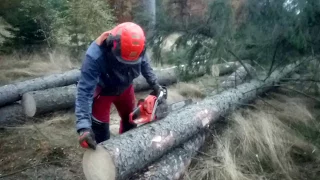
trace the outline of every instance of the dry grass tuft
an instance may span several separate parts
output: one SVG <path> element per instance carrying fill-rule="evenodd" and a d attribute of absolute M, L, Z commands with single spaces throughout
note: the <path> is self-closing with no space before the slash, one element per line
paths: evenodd
<path fill-rule="evenodd" d="M 0 69 L 1 73 L 0 78 L 0 84 L 4 84 L 9 83 L 13 81 L 18 81 L 55 73 L 60 73 L 80 66 L 78 63 L 74 63 L 71 61 L 69 53 L 66 52 L 53 50 L 47 53 L 41 54 L 42 53 L 25 54 L 18 52 L 14 53 L 10 55 L 0 56 Z"/>
<path fill-rule="evenodd" d="M 319 124 L 308 109 L 305 100 L 301 98 L 294 98 L 284 97 L 278 100 L 272 99 L 264 101 L 257 101 L 256 110 L 249 109 L 237 111 L 230 116 L 229 125 L 223 133 L 217 135 L 213 135 L 212 142 L 207 145 L 204 150 L 206 156 L 202 156 L 198 157 L 194 164 L 189 170 L 188 176 L 192 179 L 243 180 L 270 179 L 301 179 L 307 177 L 310 179 L 319 176 L 319 156 L 317 143 L 320 139 L 308 136 L 310 131 L 316 131 L 319 135 L 319 131 L 314 124 Z M 310 165 L 306 169 L 306 164 Z M 312 168 L 310 164 L 314 165 Z"/>
<path fill-rule="evenodd" d="M 179 93 L 180 94 L 185 97 L 190 98 L 197 98 L 201 99 L 205 97 L 206 95 L 197 85 L 185 83 L 183 82 L 181 82 L 179 83 L 174 86 Z"/>
<path fill-rule="evenodd" d="M 169 104 L 181 101 L 185 99 L 185 97 L 183 97 L 178 91 L 177 93 L 177 89 L 171 88 L 169 88 L 168 91 L 167 103 Z"/>

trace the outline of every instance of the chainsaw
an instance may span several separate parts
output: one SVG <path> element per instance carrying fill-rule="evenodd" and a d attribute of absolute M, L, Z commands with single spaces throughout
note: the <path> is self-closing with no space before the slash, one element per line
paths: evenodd
<path fill-rule="evenodd" d="M 162 119 L 167 116 L 170 112 L 180 109 L 190 104 L 192 104 L 192 99 L 188 99 L 181 101 L 168 105 L 167 102 L 168 92 L 166 87 L 163 87 L 163 90 L 158 94 L 160 95 L 156 95 L 155 91 L 153 91 L 144 99 L 140 99 L 137 104 L 137 107 L 130 113 L 129 118 L 130 123 L 138 125 L 142 125 L 154 121 Z"/>

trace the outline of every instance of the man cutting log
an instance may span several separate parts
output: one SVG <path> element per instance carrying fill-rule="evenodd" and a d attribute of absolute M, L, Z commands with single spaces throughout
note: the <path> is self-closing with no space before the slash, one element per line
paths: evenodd
<path fill-rule="evenodd" d="M 160 93 L 162 89 L 158 82 L 156 77 L 149 63 L 149 60 L 146 54 L 146 41 L 143 29 L 137 24 L 130 22 L 126 22 L 116 26 L 111 30 L 103 33 L 88 47 L 81 69 L 81 75 L 77 87 L 75 110 L 76 118 L 76 128 L 79 135 L 79 142 L 82 147 L 95 149 L 97 144 L 110 138 L 109 124 L 110 118 L 110 112 L 111 104 L 114 104 L 121 118 L 119 133 L 123 133 L 135 127 L 135 125 L 129 123 L 129 114 L 135 109 L 135 97 L 134 93 L 133 80 L 138 77 L 141 73 L 148 83 L 156 93 Z"/>

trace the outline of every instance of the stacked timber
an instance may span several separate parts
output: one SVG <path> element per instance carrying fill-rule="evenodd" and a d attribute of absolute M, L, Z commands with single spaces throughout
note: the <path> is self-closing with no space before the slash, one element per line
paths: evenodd
<path fill-rule="evenodd" d="M 20 100 L 22 95 L 23 94 L 30 91 L 40 90 L 58 87 L 70 85 L 76 83 L 80 75 L 80 71 L 76 69 L 74 70 L 68 71 L 64 73 L 51 75 L 37 78 L 25 81 L 7 85 L 0 87 L 0 107 Z"/>
<path fill-rule="evenodd" d="M 31 117 L 36 117 L 48 113 L 61 110 L 73 108 L 75 103 L 76 91 L 76 85 L 80 75 L 80 70 L 74 69 L 63 73 L 40 77 L 20 82 L 18 82 L 0 87 L 0 126 L 13 126 L 23 124 Z M 154 70 L 160 84 L 166 86 L 176 83 L 178 80 L 177 67 L 172 67 L 170 68 Z M 134 79 L 133 85 L 136 92 L 149 90 L 150 88 L 144 77 L 141 74 L 138 78 Z M 226 73 L 226 68 L 229 74 L 237 68 L 239 63 L 231 62 L 227 65 L 217 65 L 218 68 L 215 68 L 218 74 L 222 72 Z M 200 76 L 205 75 L 205 70 L 198 72 Z"/>

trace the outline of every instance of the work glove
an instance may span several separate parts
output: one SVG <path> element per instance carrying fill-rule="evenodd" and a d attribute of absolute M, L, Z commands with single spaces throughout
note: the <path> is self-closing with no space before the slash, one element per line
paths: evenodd
<path fill-rule="evenodd" d="M 153 89 L 155 93 L 156 96 L 159 96 L 160 92 L 163 91 L 162 85 L 161 87 L 159 84 L 155 84 L 153 87 Z"/>
<path fill-rule="evenodd" d="M 90 148 L 94 150 L 96 149 L 97 143 L 96 143 L 94 134 L 91 129 L 82 129 L 84 130 L 80 130 L 79 135 L 80 135 L 79 140 L 80 145 L 84 148 Z"/>

